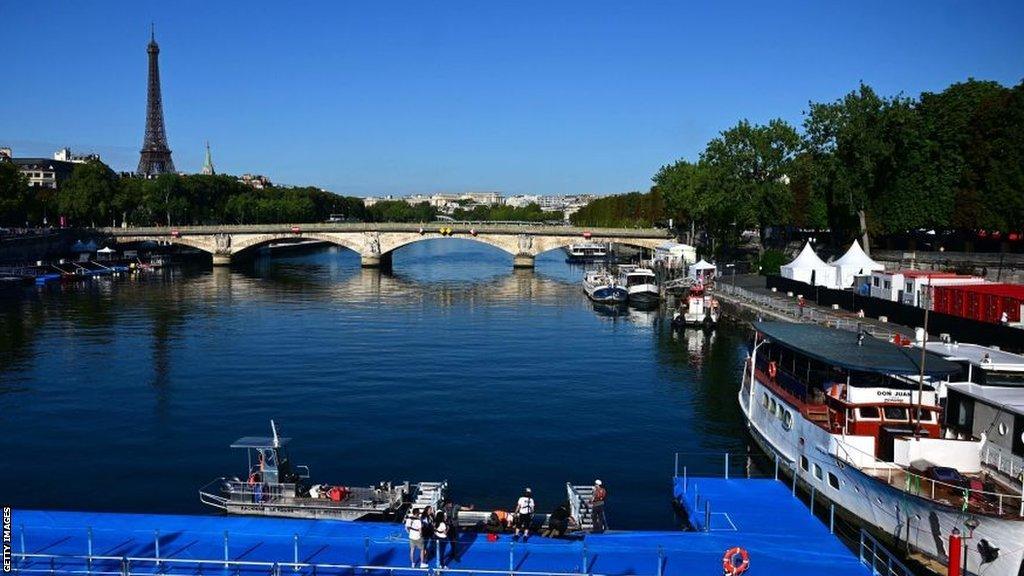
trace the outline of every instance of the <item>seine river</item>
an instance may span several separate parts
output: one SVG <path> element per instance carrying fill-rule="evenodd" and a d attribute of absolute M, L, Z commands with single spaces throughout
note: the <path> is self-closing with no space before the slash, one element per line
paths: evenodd
<path fill-rule="evenodd" d="M 747 449 L 736 398 L 745 337 L 741 329 L 724 327 L 713 334 L 674 332 L 662 312 L 595 310 L 580 290 L 581 269 L 568 266 L 559 250 L 539 256 L 534 271 L 513 271 L 509 255 L 466 240 L 434 240 L 396 251 L 392 273 L 360 269 L 357 254 L 337 247 L 290 257 L 260 257 L 251 265 L 229 269 L 175 268 L 134 278 L 0 293 L 0 500 L 6 507 L 211 514 L 197 501 L 197 489 L 217 476 L 244 476 L 245 456 L 227 447 L 238 436 L 268 434 L 271 417 L 291 442 L 292 461 L 310 466 L 314 480 L 363 486 L 383 480 L 449 480 L 456 500 L 484 507 L 511 507 L 523 486 L 531 486 L 543 513 L 565 498 L 565 482 L 586 483 L 601 477 L 609 491 L 608 519 L 612 528 L 667 528 L 673 525 L 670 482 L 674 451 L 719 453 Z"/>

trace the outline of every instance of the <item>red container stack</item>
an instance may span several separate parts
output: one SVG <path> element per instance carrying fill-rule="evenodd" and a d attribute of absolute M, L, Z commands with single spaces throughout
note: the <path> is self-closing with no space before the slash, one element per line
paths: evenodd
<path fill-rule="evenodd" d="M 976 285 L 936 286 L 932 288 L 933 311 L 993 323 L 1000 323 L 1004 311 L 1007 315 L 1008 322 L 1021 322 L 1021 307 L 1024 303 L 1024 285 L 1014 284 L 980 284 Z"/>

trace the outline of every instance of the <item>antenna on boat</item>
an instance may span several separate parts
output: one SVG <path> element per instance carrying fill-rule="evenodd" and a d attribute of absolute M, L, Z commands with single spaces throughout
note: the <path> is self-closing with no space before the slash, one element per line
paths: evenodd
<path fill-rule="evenodd" d="M 273 444 L 273 448 L 279 448 L 280 444 L 278 435 L 275 423 L 273 419 L 271 419 L 270 422 L 272 430 Z"/>
<path fill-rule="evenodd" d="M 921 432 L 921 423 L 923 399 L 925 367 L 928 337 L 928 330 L 929 308 L 931 304 L 930 291 L 931 274 L 927 278 L 926 290 L 924 294 L 928 299 L 924 307 L 924 322 L 922 339 L 921 344 L 921 356 L 919 366 L 919 379 L 917 408 L 915 432 L 915 438 L 919 437 Z"/>

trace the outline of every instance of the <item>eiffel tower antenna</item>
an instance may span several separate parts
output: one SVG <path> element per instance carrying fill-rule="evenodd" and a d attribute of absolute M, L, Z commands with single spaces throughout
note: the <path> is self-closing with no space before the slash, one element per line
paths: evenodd
<path fill-rule="evenodd" d="M 167 143 L 163 113 L 158 59 L 160 50 L 155 38 L 155 24 L 151 23 L 151 38 L 147 48 L 149 66 L 148 75 L 146 125 L 143 145 L 140 154 L 140 159 L 137 172 L 140 176 L 151 177 L 164 173 L 174 173 L 175 170 L 171 156 L 171 151 Z"/>

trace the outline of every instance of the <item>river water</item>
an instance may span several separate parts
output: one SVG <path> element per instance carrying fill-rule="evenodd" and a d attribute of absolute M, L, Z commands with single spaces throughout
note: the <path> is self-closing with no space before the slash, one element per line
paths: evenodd
<path fill-rule="evenodd" d="M 253 264 L 231 269 L 175 268 L 134 278 L 0 293 L 0 500 L 4 506 L 107 511 L 211 513 L 198 502 L 196 489 L 216 477 L 245 475 L 245 455 L 227 447 L 238 436 L 268 434 L 271 417 L 289 438 L 293 462 L 310 465 L 314 480 L 362 486 L 384 480 L 449 480 L 456 500 L 484 507 L 511 507 L 523 486 L 532 486 L 540 511 L 546 512 L 565 497 L 565 482 L 586 483 L 601 477 L 609 491 L 608 519 L 612 528 L 667 528 L 673 525 L 670 482 L 674 451 L 719 453 L 744 450 L 747 443 L 735 397 L 743 355 L 743 330 L 726 326 L 709 335 L 699 331 L 674 332 L 663 312 L 598 310 L 586 300 L 578 284 L 583 270 L 567 265 L 560 250 L 538 256 L 535 271 L 512 271 L 509 255 L 471 241 L 444 239 L 413 244 L 395 253 L 392 273 L 360 269 L 358 255 L 338 247 L 289 257 L 260 257 Z"/>

